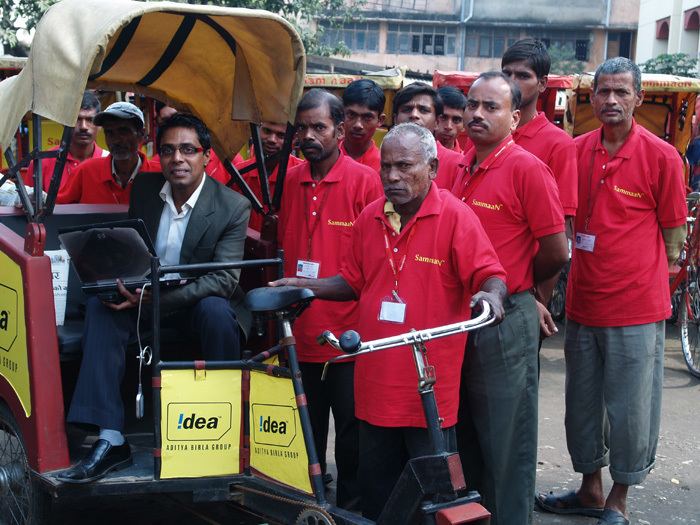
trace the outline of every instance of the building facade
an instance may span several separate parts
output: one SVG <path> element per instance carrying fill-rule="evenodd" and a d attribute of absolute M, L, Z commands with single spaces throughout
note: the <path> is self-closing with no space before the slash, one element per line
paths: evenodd
<path fill-rule="evenodd" d="M 637 58 L 640 63 L 663 54 L 685 53 L 694 58 L 699 58 L 700 30 L 700 0 L 641 0 L 640 8 L 637 50 Z"/>
<path fill-rule="evenodd" d="M 549 45 L 556 44 L 570 50 L 577 59 L 585 63 L 587 69 L 593 69 L 607 57 L 622 55 L 634 59 L 640 0 L 531 0 L 526 2 L 489 0 L 368 0 L 361 7 L 362 19 L 334 28 L 326 21 L 318 21 L 325 26 L 324 42 L 331 44 L 343 41 L 351 51 L 350 60 L 383 67 L 406 66 L 415 71 L 431 72 L 435 69 L 481 71 L 498 68 L 503 51 L 516 40 L 527 37 L 539 38 Z"/>

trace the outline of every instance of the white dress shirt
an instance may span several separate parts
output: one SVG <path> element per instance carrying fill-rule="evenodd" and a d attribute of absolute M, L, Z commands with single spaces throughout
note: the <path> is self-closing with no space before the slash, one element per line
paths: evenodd
<path fill-rule="evenodd" d="M 156 252 L 160 259 L 161 265 L 178 265 L 180 261 L 180 254 L 182 245 L 191 214 L 202 190 L 206 177 L 204 175 L 200 184 L 190 197 L 183 205 L 179 213 L 172 198 L 172 189 L 170 183 L 166 181 L 159 194 L 164 203 L 155 243 Z"/>

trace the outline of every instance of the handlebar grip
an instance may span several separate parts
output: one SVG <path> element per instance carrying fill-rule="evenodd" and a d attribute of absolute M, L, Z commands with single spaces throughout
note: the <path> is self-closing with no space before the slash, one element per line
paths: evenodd
<path fill-rule="evenodd" d="M 316 340 L 319 345 L 323 345 L 326 344 L 327 340 L 327 335 L 328 337 L 331 333 L 328 329 L 321 334 L 322 335 L 317 336 Z"/>
<path fill-rule="evenodd" d="M 347 354 L 353 354 L 359 351 L 362 342 L 359 333 L 353 330 L 350 330 L 343 333 L 339 339 L 340 347 L 343 352 Z"/>

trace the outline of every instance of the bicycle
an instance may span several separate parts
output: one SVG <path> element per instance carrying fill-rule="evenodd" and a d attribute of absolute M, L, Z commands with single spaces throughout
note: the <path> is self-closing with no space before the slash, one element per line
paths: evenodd
<path fill-rule="evenodd" d="M 700 259 L 700 228 L 696 228 L 697 219 L 700 211 L 698 204 L 700 193 L 692 192 L 686 198 L 688 206 L 687 231 L 688 231 L 678 264 L 680 269 L 671 282 L 670 288 L 673 311 L 672 318 L 676 317 L 680 330 L 680 337 L 682 352 L 687 368 L 693 376 L 700 378 L 700 286 L 698 270 L 698 263 Z"/>

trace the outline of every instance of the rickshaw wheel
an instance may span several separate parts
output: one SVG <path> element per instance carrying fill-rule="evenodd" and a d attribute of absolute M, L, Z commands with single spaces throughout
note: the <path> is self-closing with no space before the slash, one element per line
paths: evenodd
<path fill-rule="evenodd" d="M 14 525 L 38 525 L 44 522 L 49 510 L 50 502 L 48 495 L 43 492 L 32 479 L 26 451 L 20 430 L 10 410 L 4 405 L 0 403 L 0 523 Z"/>
<path fill-rule="evenodd" d="M 335 525 L 336 523 L 330 514 L 321 509 L 306 508 L 298 516 L 295 522 L 295 525 Z"/>

